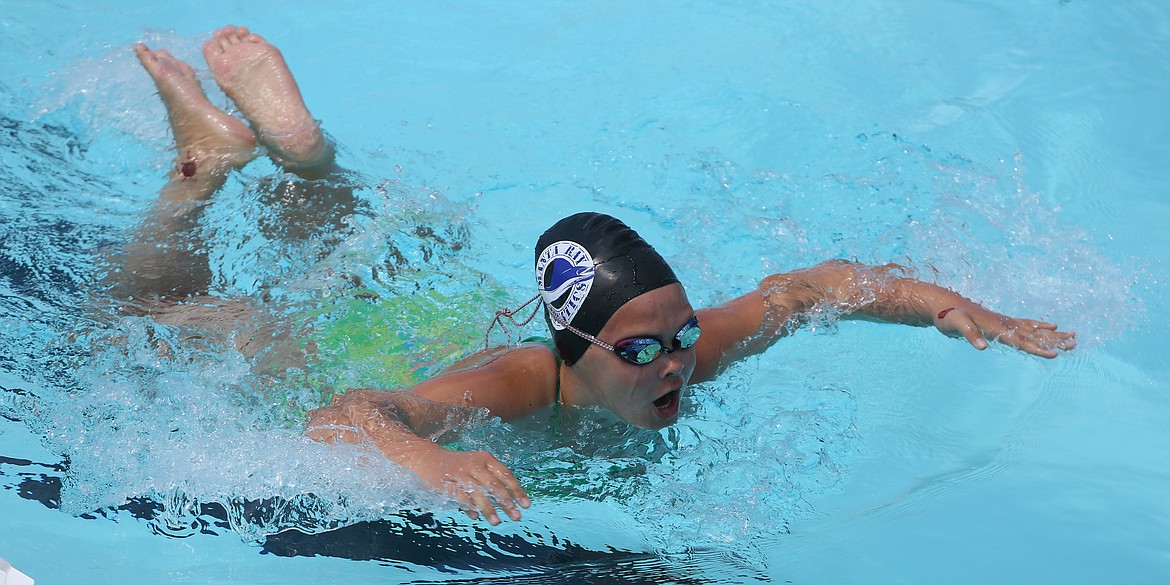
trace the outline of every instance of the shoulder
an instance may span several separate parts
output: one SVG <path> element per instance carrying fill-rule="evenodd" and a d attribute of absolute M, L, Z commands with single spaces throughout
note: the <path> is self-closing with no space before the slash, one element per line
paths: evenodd
<path fill-rule="evenodd" d="M 518 419 L 555 403 L 558 374 L 558 361 L 550 347 L 542 343 L 523 343 L 518 346 L 492 348 L 478 352 L 459 362 L 441 374 L 414 387 L 414 392 L 428 399 L 453 405 L 486 408 L 495 416 L 508 420 Z"/>
<path fill-rule="evenodd" d="M 777 340 L 790 332 L 791 320 L 815 295 L 814 286 L 810 286 L 810 278 L 818 276 L 820 268 L 767 276 L 756 289 L 717 306 L 696 311 L 702 331 L 697 347 L 696 368 L 692 379 L 696 382 L 711 380 L 733 363 L 764 351 Z M 828 265 L 824 265 L 824 269 L 834 269 Z"/>
<path fill-rule="evenodd" d="M 703 332 L 697 345 L 696 368 L 692 379 L 697 382 L 713 379 L 721 371 L 734 362 L 764 351 L 779 339 L 792 332 L 800 315 L 827 299 L 838 303 L 855 289 L 860 271 L 873 270 L 864 276 L 883 275 L 898 266 L 892 265 L 873 269 L 852 261 L 842 260 L 830 260 L 811 267 L 771 275 L 763 279 L 757 289 L 718 306 L 696 311 Z"/>
<path fill-rule="evenodd" d="M 745 343 L 757 335 L 764 318 L 765 310 L 763 296 L 758 289 L 717 306 L 698 310 L 696 314 L 702 332 L 696 346 L 696 367 L 691 381 L 698 382 L 707 381 L 713 379 L 730 364 L 756 352 L 745 352 Z"/>

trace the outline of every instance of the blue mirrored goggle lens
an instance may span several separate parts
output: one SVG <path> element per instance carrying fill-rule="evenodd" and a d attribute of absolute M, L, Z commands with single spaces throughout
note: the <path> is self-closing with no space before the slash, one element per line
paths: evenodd
<path fill-rule="evenodd" d="M 689 348 L 695 344 L 699 338 L 701 333 L 696 316 L 692 318 L 685 327 L 676 335 L 675 339 L 679 348 L 684 349 Z"/>
<path fill-rule="evenodd" d="M 617 354 L 628 362 L 638 365 L 643 365 L 651 362 L 662 353 L 663 347 L 657 340 L 649 338 L 641 338 L 622 341 L 614 348 Z"/>
<path fill-rule="evenodd" d="M 651 362 L 664 352 L 668 353 L 675 350 L 666 349 L 659 340 L 652 338 L 637 338 L 624 340 L 615 345 L 614 350 L 621 357 L 627 361 L 636 365 L 644 365 Z M 674 340 L 678 349 L 686 349 L 692 347 L 697 341 L 701 333 L 696 317 L 692 317 L 690 321 L 679 331 Z"/>

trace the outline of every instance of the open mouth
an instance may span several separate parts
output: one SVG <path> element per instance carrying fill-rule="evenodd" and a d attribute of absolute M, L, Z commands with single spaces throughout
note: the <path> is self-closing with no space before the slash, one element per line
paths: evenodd
<path fill-rule="evenodd" d="M 669 419 L 675 416 L 679 409 L 681 393 L 681 387 L 664 395 L 653 402 L 656 414 L 663 419 Z"/>

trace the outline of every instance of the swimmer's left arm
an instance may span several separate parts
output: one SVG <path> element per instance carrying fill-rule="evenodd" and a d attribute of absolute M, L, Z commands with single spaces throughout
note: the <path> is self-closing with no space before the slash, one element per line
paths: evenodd
<path fill-rule="evenodd" d="M 762 281 L 758 289 L 719 306 L 697 312 L 703 332 L 698 344 L 694 381 L 710 380 L 731 363 L 766 350 L 777 340 L 794 332 L 818 314 L 836 315 L 843 319 L 866 319 L 917 326 L 933 326 L 948 336 L 965 338 L 973 347 L 982 350 L 988 346 L 988 339 L 1046 358 L 1056 357 L 1059 350 L 1070 350 L 1076 346 L 1075 333 L 1058 331 L 1056 325 L 1040 321 L 1013 318 L 994 312 L 948 289 L 899 275 L 903 268 L 895 264 L 873 267 L 854 262 L 836 260 L 822 263 L 810 268 L 769 276 Z"/>
<path fill-rule="evenodd" d="M 922 326 L 933 325 L 947 337 L 962 337 L 977 350 L 984 351 L 991 340 L 1043 358 L 1053 358 L 1076 347 L 1076 333 L 1072 331 L 1059 331 L 1056 324 L 1003 315 L 939 285 L 902 277 L 890 278 L 886 288 L 880 289 L 873 301 L 848 314 L 843 318 L 872 318 L 882 322 Z"/>
<path fill-rule="evenodd" d="M 856 262 L 828 261 L 809 268 L 771 275 L 763 280 L 757 289 L 716 307 L 696 311 L 703 334 L 696 345 L 696 366 L 691 380 L 697 382 L 714 379 L 723 369 L 740 360 L 763 352 L 778 340 L 793 333 L 806 323 L 818 312 L 831 311 L 840 315 L 864 303 L 857 293 Z"/>
<path fill-rule="evenodd" d="M 1059 355 L 1058 351 L 1070 350 L 1076 347 L 1075 332 L 1057 331 L 1057 325 L 1032 319 L 1013 318 L 988 309 L 956 292 L 937 285 L 902 276 L 903 267 L 893 264 L 877 267 L 870 267 L 856 263 L 846 263 L 853 273 L 837 286 L 845 290 L 842 319 L 868 319 L 915 326 L 933 326 L 948 337 L 963 338 L 978 350 L 986 349 L 992 340 L 1037 356 L 1051 359 Z"/>

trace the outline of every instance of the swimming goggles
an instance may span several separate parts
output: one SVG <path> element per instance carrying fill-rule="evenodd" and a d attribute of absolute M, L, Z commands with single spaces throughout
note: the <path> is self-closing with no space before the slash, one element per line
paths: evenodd
<path fill-rule="evenodd" d="M 664 353 L 668 353 L 692 347 L 700 337 L 701 332 L 696 315 L 689 320 L 673 338 L 673 348 L 667 348 L 663 342 L 656 338 L 650 337 L 642 337 L 625 339 L 611 345 L 593 336 L 562 321 L 550 311 L 559 324 L 580 337 L 600 347 L 613 352 L 626 361 L 635 365 L 647 365 Z"/>

